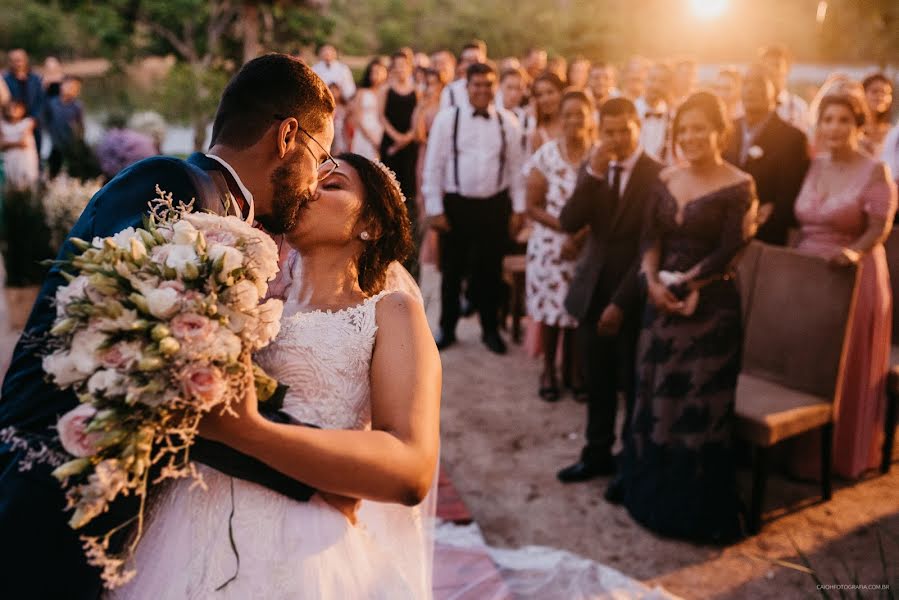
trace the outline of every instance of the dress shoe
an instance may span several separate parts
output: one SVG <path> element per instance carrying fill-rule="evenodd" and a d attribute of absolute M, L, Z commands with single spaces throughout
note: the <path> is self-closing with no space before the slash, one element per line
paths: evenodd
<path fill-rule="evenodd" d="M 557 477 L 562 483 L 568 483 L 581 482 L 603 476 L 608 476 L 614 474 L 616 469 L 614 460 L 610 456 L 605 459 L 586 461 L 582 459 L 576 463 L 559 471 Z"/>
<path fill-rule="evenodd" d="M 454 334 L 447 334 L 441 331 L 435 337 L 435 342 L 438 350 L 443 350 L 455 344 L 457 340 Z"/>
<path fill-rule="evenodd" d="M 507 351 L 507 347 L 498 333 L 492 332 L 493 333 L 483 334 L 482 340 L 489 350 L 497 354 L 504 355 Z"/>
<path fill-rule="evenodd" d="M 611 504 L 621 504 L 624 502 L 625 492 L 623 479 L 619 476 L 616 476 L 609 484 L 604 493 L 604 499 Z"/>

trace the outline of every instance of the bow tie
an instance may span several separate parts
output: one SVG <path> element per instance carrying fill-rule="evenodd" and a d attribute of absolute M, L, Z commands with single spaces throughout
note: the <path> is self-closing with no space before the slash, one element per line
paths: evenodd
<path fill-rule="evenodd" d="M 491 117 L 486 109 L 484 110 L 474 110 L 473 113 L 473 117 L 480 117 L 485 119 L 489 119 Z"/>
<path fill-rule="evenodd" d="M 666 114 L 663 112 L 649 111 L 644 115 L 644 119 L 654 119 L 652 118 L 662 119 L 666 117 Z"/>

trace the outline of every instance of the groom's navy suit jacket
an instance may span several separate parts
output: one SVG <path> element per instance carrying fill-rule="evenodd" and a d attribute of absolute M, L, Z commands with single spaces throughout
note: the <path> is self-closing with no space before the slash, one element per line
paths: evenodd
<path fill-rule="evenodd" d="M 77 532 L 69 528 L 63 490 L 46 465 L 35 465 L 30 471 L 21 471 L 18 464 L 24 452 L 0 444 L 0 596 L 8 598 L 98 598 L 100 593 L 99 571 L 86 565 Z M 95 236 L 110 236 L 128 227 L 139 227 L 158 186 L 179 201 L 197 200 L 195 207 L 227 214 L 230 208 L 206 172 L 223 169 L 219 163 L 197 152 L 185 161 L 169 157 L 155 157 L 139 162 L 120 173 L 92 198 L 68 237 L 90 240 Z M 55 317 L 53 302 L 57 288 L 66 281 L 54 267 L 46 278 L 22 336 L 17 345 L 0 395 L 0 430 L 11 426 L 23 434 L 49 437 L 58 417 L 76 406 L 78 401 L 72 392 L 60 390 L 46 380 L 41 364 L 42 348 L 32 340 L 48 331 Z M 271 469 L 262 463 L 219 444 L 200 439 L 190 453 L 192 457 L 231 475 L 258 483 L 299 500 L 307 500 L 315 491 Z M 97 526 L 119 524 L 137 512 L 132 498 L 112 504 L 110 511 Z M 60 251 L 60 258 L 75 251 L 68 238 Z"/>

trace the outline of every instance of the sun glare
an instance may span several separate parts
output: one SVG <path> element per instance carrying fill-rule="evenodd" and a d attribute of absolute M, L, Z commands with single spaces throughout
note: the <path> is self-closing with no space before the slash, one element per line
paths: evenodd
<path fill-rule="evenodd" d="M 728 4 L 728 0 L 690 0 L 690 7 L 693 14 L 697 17 L 703 20 L 711 20 L 720 17 L 726 11 Z"/>

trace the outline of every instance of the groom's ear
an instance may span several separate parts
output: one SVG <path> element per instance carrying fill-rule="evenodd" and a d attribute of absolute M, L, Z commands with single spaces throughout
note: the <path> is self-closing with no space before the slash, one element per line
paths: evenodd
<path fill-rule="evenodd" d="M 283 120 L 278 127 L 277 140 L 278 153 L 279 157 L 283 159 L 286 155 L 294 151 L 298 144 L 299 124 L 296 118 L 290 117 Z"/>

